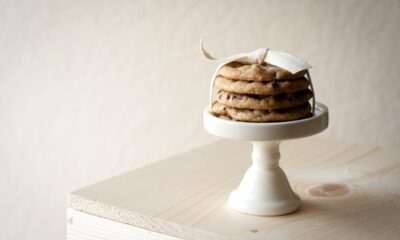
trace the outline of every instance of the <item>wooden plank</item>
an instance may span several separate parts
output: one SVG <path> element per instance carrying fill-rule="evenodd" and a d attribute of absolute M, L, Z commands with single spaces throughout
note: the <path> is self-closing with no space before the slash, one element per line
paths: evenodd
<path fill-rule="evenodd" d="M 237 186 L 250 163 L 250 143 L 236 141 L 220 141 L 145 167 L 84 188 L 69 195 L 69 206 L 77 210 L 152 231 L 184 239 L 288 239 L 292 238 L 309 239 L 377 239 L 397 239 L 400 234 L 400 167 L 399 150 L 391 150 L 374 147 L 326 140 L 316 137 L 282 143 L 282 165 L 295 191 L 302 197 L 302 208 L 294 214 L 277 217 L 259 217 L 242 214 L 231 210 L 226 203 L 228 195 Z M 336 188 L 321 188 L 323 183 L 343 184 Z M 342 185 L 350 191 L 342 196 L 332 196 L 343 191 Z"/>
<path fill-rule="evenodd" d="M 129 225 L 110 220 L 85 213 L 69 208 L 67 211 L 67 240 L 101 240 L 105 239 L 116 240 L 142 240 L 146 239 L 153 240 L 180 240 L 180 239 L 162 234 L 139 228 Z"/>

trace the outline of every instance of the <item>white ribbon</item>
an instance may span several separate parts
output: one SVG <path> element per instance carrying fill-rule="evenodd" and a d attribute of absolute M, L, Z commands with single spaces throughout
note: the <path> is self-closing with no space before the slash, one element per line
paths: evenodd
<path fill-rule="evenodd" d="M 214 61 L 220 62 L 216 70 L 213 75 L 211 82 L 210 91 L 210 107 L 212 103 L 213 94 L 212 96 L 214 83 L 220 69 L 225 65 L 231 62 L 239 62 L 245 64 L 261 64 L 264 62 L 277 66 L 286 70 L 293 74 L 301 71 L 306 70 L 306 75 L 309 81 L 313 96 L 312 103 L 312 114 L 315 110 L 315 97 L 314 90 L 310 75 L 308 69 L 310 69 L 312 66 L 300 59 L 288 53 L 279 51 L 271 50 L 267 48 L 261 48 L 248 53 L 242 53 L 221 59 L 213 58 L 204 47 L 200 39 L 200 45 L 201 51 L 204 57 L 209 60 Z"/>

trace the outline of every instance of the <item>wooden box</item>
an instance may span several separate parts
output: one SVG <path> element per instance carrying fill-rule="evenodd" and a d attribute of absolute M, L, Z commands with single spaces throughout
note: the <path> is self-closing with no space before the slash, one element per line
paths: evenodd
<path fill-rule="evenodd" d="M 315 137 L 284 142 L 281 148 L 282 155 L 281 166 L 285 171 L 292 186 L 302 199 L 302 207 L 296 213 L 275 217 L 260 217 L 238 213 L 227 206 L 227 199 L 230 192 L 236 188 L 250 164 L 250 144 L 238 141 L 220 141 L 124 174 L 78 190 L 69 195 L 69 208 L 67 212 L 67 240 L 100 239 L 111 239 L 115 240 L 130 239 L 264 239 L 400 239 L 400 165 L 399 150 L 382 149 L 378 147 L 331 141 Z"/>

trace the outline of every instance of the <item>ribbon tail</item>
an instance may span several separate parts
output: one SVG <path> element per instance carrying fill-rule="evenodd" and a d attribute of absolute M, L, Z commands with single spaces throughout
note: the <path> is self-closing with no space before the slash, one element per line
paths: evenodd
<path fill-rule="evenodd" d="M 280 67 L 294 74 L 300 71 L 309 69 L 313 66 L 310 65 L 306 62 L 292 55 L 285 52 L 276 51 L 272 50 L 269 50 L 267 55 L 265 57 L 265 61 L 270 64 Z"/>
<path fill-rule="evenodd" d="M 205 48 L 204 48 L 202 39 L 200 39 L 200 47 L 202 54 L 206 59 L 214 61 L 217 61 L 218 59 L 211 56 Z"/>
<path fill-rule="evenodd" d="M 236 55 L 225 58 L 223 58 L 219 59 L 212 56 L 204 47 L 202 39 L 200 39 L 200 49 L 202 54 L 207 60 L 214 61 L 222 62 L 226 64 L 235 61 L 243 61 L 247 60 L 248 54 L 246 53 L 236 54 Z"/>

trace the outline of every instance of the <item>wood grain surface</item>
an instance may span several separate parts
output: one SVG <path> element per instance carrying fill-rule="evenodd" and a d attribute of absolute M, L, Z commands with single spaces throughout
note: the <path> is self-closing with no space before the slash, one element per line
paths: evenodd
<path fill-rule="evenodd" d="M 69 199 L 69 206 L 76 210 L 148 230 L 183 239 L 400 239 L 400 167 L 399 150 L 382 149 L 378 147 L 331 141 L 315 137 L 305 139 L 283 142 L 281 146 L 281 166 L 285 171 L 292 186 L 302 199 L 302 208 L 293 214 L 276 217 L 259 217 L 238 213 L 227 206 L 228 194 L 237 187 L 244 173 L 251 164 L 250 157 L 251 148 L 250 143 L 237 141 L 220 141 L 84 188 L 70 194 Z"/>

